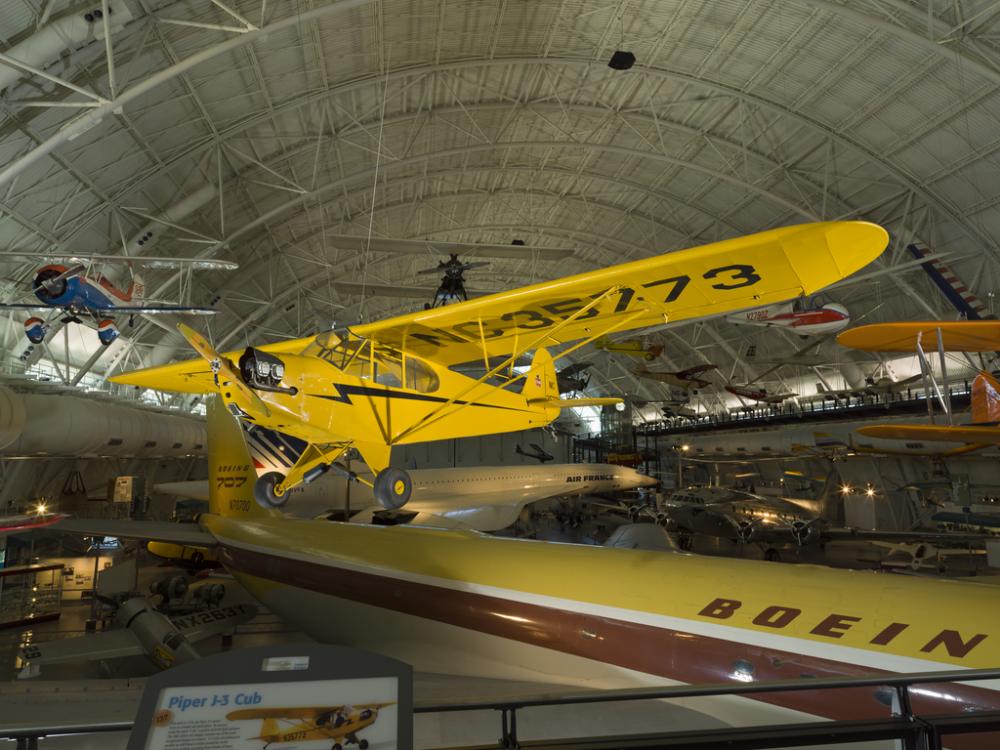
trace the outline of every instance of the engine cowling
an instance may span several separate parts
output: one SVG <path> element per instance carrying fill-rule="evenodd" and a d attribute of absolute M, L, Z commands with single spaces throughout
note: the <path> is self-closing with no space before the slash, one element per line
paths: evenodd
<path fill-rule="evenodd" d="M 43 319 L 36 317 L 29 317 L 24 323 L 25 335 L 32 344 L 40 344 L 44 339 L 48 331 L 48 326 Z"/>
<path fill-rule="evenodd" d="M 54 266 L 50 266 L 40 270 L 36 275 L 32 285 L 33 290 L 37 296 L 49 299 L 53 299 L 61 297 L 67 291 L 68 285 L 68 280 L 63 277 L 66 269 L 62 267 Z"/>
<path fill-rule="evenodd" d="M 246 384 L 253 388 L 266 391 L 295 392 L 295 388 L 285 388 L 280 385 L 285 377 L 286 371 L 285 363 L 277 356 L 249 346 L 241 356 L 238 363 L 241 376 Z"/>
<path fill-rule="evenodd" d="M 740 520 L 736 527 L 736 532 L 740 541 L 744 543 L 750 543 L 754 538 L 757 532 L 757 525 L 754 521 Z"/>
<path fill-rule="evenodd" d="M 820 530 L 814 522 L 798 521 L 792 522 L 791 531 L 792 535 L 798 545 L 803 546 L 818 541 L 820 537 Z"/>
<path fill-rule="evenodd" d="M 98 325 L 98 336 L 102 345 L 108 346 L 116 340 L 120 335 L 120 331 L 112 319 L 102 319 Z"/>

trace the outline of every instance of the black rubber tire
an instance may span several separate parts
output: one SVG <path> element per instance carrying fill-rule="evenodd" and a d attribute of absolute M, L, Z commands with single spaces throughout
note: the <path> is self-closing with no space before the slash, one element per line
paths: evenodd
<path fill-rule="evenodd" d="M 331 750 L 342 750 L 342 747 L 340 743 L 335 743 L 334 745 L 333 743 Z"/>
<path fill-rule="evenodd" d="M 390 467 L 379 472 L 374 481 L 373 493 L 376 500 L 385 510 L 397 510 L 403 507 L 409 499 L 412 491 L 412 481 L 408 473 L 402 469 Z"/>
<path fill-rule="evenodd" d="M 275 485 L 282 481 L 285 477 L 279 472 L 268 472 L 258 478 L 254 486 L 254 497 L 258 505 L 266 509 L 271 509 L 283 507 L 288 499 L 288 493 L 279 496 L 275 494 L 274 489 Z"/>
<path fill-rule="evenodd" d="M 359 742 L 359 746 L 360 750 L 367 750 L 369 746 L 369 743 L 367 739 L 361 739 Z"/>

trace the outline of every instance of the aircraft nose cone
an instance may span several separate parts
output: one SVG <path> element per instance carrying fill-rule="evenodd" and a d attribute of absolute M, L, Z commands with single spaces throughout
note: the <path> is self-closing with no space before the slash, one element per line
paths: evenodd
<path fill-rule="evenodd" d="M 824 309 L 828 311 L 836 313 L 840 315 L 844 318 L 850 318 L 850 313 L 844 305 L 837 303 L 829 303 L 824 305 Z"/>

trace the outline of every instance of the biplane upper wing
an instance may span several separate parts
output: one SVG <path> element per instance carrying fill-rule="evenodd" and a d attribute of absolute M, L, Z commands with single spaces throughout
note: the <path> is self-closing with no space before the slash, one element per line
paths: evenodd
<path fill-rule="evenodd" d="M 875 324 L 861 326 L 844 331 L 837 336 L 837 341 L 840 345 L 854 349 L 879 352 L 915 352 L 918 335 L 925 352 L 938 349 L 938 332 L 940 331 L 944 351 L 985 352 L 1000 350 L 1000 321 L 925 321 L 921 322 L 902 322 Z"/>
<path fill-rule="evenodd" d="M 859 270 L 881 254 L 889 239 L 884 228 L 864 221 L 815 223 L 781 228 L 627 263 L 351 328 L 351 333 L 385 346 L 449 366 L 493 356 L 595 336 L 603 332 L 630 330 L 765 305 L 812 293 Z M 204 359 L 132 372 L 112 378 L 115 382 L 152 388 L 195 393 L 214 391 L 211 373 Z M 258 347 L 269 352 L 301 352 L 314 342 L 312 337 Z M 235 360 L 238 351 L 222 355 Z"/>
<path fill-rule="evenodd" d="M 189 268 L 196 270 L 235 270 L 239 267 L 236 262 L 212 258 L 184 257 L 165 257 L 79 254 L 64 254 L 40 252 L 24 252 L 15 251 L 0 253 L 0 260 L 11 258 L 27 258 L 36 262 L 85 264 L 96 263 L 120 263 L 157 269 L 166 269 Z"/>
<path fill-rule="evenodd" d="M 484 349 L 491 357 L 525 349 L 537 340 L 544 346 L 595 336 L 603 332 L 630 330 L 774 303 L 816 291 L 855 272 L 875 259 L 885 248 L 889 237 L 884 229 L 871 223 L 855 221 L 817 223 L 781 228 L 649 258 L 445 306 L 351 328 L 353 334 L 448 365 L 483 359 Z"/>

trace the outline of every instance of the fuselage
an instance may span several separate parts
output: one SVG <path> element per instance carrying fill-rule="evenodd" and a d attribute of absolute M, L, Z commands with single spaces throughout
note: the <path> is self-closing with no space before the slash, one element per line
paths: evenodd
<path fill-rule="evenodd" d="M 468 509 L 486 505 L 519 506 L 542 498 L 621 491 L 656 485 L 657 481 L 628 467 L 606 464 L 546 464 L 410 470 L 414 490 L 405 510 L 444 516 L 467 515 Z M 288 510 L 301 518 L 314 517 L 322 513 L 345 508 L 348 502 L 348 482 L 342 475 L 328 473 L 315 482 L 292 489 Z M 208 480 L 193 481 L 158 484 L 156 490 L 199 499 L 209 500 Z M 377 506 L 370 487 L 360 483 L 351 483 L 349 501 L 353 511 Z"/>
<path fill-rule="evenodd" d="M 850 314 L 844 306 L 836 303 L 829 303 L 821 305 L 808 303 L 804 304 L 797 300 L 727 315 L 726 320 L 737 324 L 788 328 L 800 335 L 823 335 L 839 332 L 850 324 Z"/>
<path fill-rule="evenodd" d="M 202 521 L 220 541 L 223 564 L 267 607 L 317 639 L 373 649 L 411 663 L 418 670 L 607 687 L 653 684 L 799 679 L 805 676 L 866 675 L 994 666 L 1000 659 L 1000 590 L 985 584 L 890 577 L 873 573 L 684 555 L 502 539 L 466 532 L 284 520 L 251 522 L 210 515 Z M 886 717 L 891 700 L 884 691 L 855 688 L 832 698 L 824 693 L 775 694 L 762 700 L 800 714 L 838 718 Z M 912 691 L 917 712 L 948 713 L 1000 707 L 1000 684 L 980 683 L 978 687 L 930 685 Z M 746 701 L 732 699 L 725 719 L 740 724 Z M 756 703 L 755 720 L 765 708 Z"/>
<path fill-rule="evenodd" d="M 54 294 L 38 283 L 34 288 L 35 295 L 42 303 L 54 307 L 62 307 L 82 311 L 99 311 L 113 312 L 117 306 L 133 304 L 134 288 L 122 290 L 108 280 L 102 277 L 91 278 L 81 273 L 67 277 L 60 283 L 60 287 Z M 36 273 L 39 278 L 46 274 L 59 275 L 71 270 L 65 265 L 50 265 L 42 268 Z"/>
<path fill-rule="evenodd" d="M 818 520 L 818 513 L 808 506 L 810 501 L 794 501 L 780 497 L 762 496 L 735 490 L 724 490 L 720 488 L 693 488 L 675 491 L 662 500 L 661 509 L 680 526 L 693 532 L 726 539 L 742 539 L 746 541 L 765 541 L 777 531 L 785 534 L 797 524 L 808 524 Z"/>

